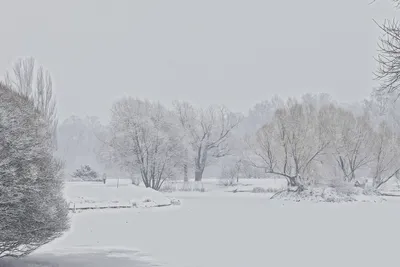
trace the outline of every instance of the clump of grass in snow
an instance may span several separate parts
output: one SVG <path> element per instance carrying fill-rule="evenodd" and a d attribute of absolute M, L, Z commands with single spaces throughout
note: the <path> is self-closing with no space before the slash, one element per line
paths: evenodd
<path fill-rule="evenodd" d="M 170 183 L 165 183 L 159 191 L 164 192 L 169 192 L 169 193 L 178 191 L 191 192 L 206 192 L 206 190 L 203 185 L 202 183 L 198 183 L 194 182 L 195 183 L 188 182 L 186 182 L 181 184 L 175 183 L 176 184 Z"/>
<path fill-rule="evenodd" d="M 275 193 L 279 192 L 283 190 L 282 188 L 267 188 L 259 187 L 255 187 L 252 189 L 252 193 Z"/>
<path fill-rule="evenodd" d="M 201 187 L 197 187 L 187 186 L 185 187 L 184 185 L 183 187 L 179 189 L 179 191 L 192 192 L 204 192 L 206 191 L 204 187 L 203 186 Z"/>
<path fill-rule="evenodd" d="M 161 192 L 169 192 L 169 193 L 177 191 L 176 185 L 174 185 L 170 183 L 166 183 L 158 190 Z"/>

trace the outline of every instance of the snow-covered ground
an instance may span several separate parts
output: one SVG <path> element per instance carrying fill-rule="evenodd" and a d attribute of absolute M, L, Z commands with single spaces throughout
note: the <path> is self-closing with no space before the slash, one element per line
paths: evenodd
<path fill-rule="evenodd" d="M 161 193 L 151 189 L 142 187 L 135 186 L 130 183 L 124 183 L 123 179 L 117 188 L 116 183 L 109 183 L 105 184 L 97 182 L 70 182 L 66 183 L 64 192 L 66 198 L 69 203 L 70 208 L 74 208 L 78 209 L 83 208 L 96 208 L 119 207 L 146 207 L 163 206 L 171 204 L 171 200 Z"/>
<path fill-rule="evenodd" d="M 78 266 L 103 266 L 106 261 L 116 267 L 124 267 L 130 259 L 132 266 L 208 267 L 279 266 L 392 266 L 398 262 L 396 241 L 400 239 L 398 228 L 400 224 L 399 201 L 394 198 L 382 203 L 338 203 L 287 202 L 269 199 L 270 194 L 256 194 L 246 193 L 238 194 L 228 193 L 223 190 L 213 190 L 206 192 L 171 192 L 168 196 L 179 196 L 183 205 L 152 209 L 92 210 L 74 214 L 72 220 L 72 229 L 62 237 L 41 248 L 32 255 L 33 259 L 46 257 L 50 253 L 61 262 L 67 254 L 69 259 L 86 259 L 86 263 Z M 75 192 L 69 196 L 88 194 L 94 189 L 78 187 L 79 192 L 72 186 L 67 189 Z M 58 266 L 72 266 L 65 263 Z M 113 192 L 119 197 L 123 194 Z M 95 263 L 99 261 L 98 265 L 87 265 Z M 129 190 L 119 187 L 121 191 Z"/>
<path fill-rule="evenodd" d="M 82 197 L 89 199 L 96 199 L 98 203 L 113 200 L 123 202 L 150 197 L 168 202 L 170 197 L 176 197 L 182 200 L 182 205 L 159 208 L 117 209 L 92 210 L 72 214 L 72 229 L 62 237 L 42 247 L 26 259 L 25 262 L 42 264 L 26 266 L 56 266 L 63 267 L 78 266 L 87 267 L 92 266 L 137 267 L 156 266 L 179 267 L 191 267 L 296 266 L 394 266 L 398 261 L 396 241 L 400 239 L 398 228 L 400 224 L 400 198 L 389 198 L 387 202 L 377 203 L 365 202 L 343 203 L 322 203 L 281 201 L 268 199 L 272 193 L 250 193 L 254 187 L 268 188 L 272 186 L 278 189 L 282 186 L 279 181 L 268 180 L 242 180 L 239 186 L 228 187 L 217 185 L 217 180 L 204 180 L 205 192 L 187 192 L 177 191 L 163 194 L 131 185 L 122 186 L 118 188 L 97 183 L 68 183 L 65 192 L 70 200 Z M 246 192 L 235 194 L 231 192 L 233 187 Z"/>

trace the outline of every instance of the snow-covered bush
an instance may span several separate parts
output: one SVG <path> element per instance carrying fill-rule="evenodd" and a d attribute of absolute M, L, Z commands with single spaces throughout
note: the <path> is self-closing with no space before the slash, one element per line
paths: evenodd
<path fill-rule="evenodd" d="M 83 180 L 84 181 L 101 181 L 97 172 L 92 169 L 89 165 L 83 165 L 83 166 L 75 171 L 72 176 L 74 178 L 79 178 Z"/>
<path fill-rule="evenodd" d="M 300 192 L 288 191 L 283 191 L 279 192 L 272 197 L 274 199 L 279 199 L 283 200 L 300 202 L 301 201 L 324 202 L 333 202 L 337 203 L 342 202 L 352 202 L 357 200 L 354 197 L 338 191 L 335 188 L 329 187 L 327 188 L 308 188 Z"/>
<path fill-rule="evenodd" d="M 63 183 L 62 163 L 56 160 L 53 156 L 54 148 L 51 125 L 41 111 L 30 98 L 5 86 L 0 83 L 0 258 L 6 256 L 13 256 L 17 257 L 26 255 L 42 245 L 61 235 L 68 227 L 68 209 L 62 193 Z"/>

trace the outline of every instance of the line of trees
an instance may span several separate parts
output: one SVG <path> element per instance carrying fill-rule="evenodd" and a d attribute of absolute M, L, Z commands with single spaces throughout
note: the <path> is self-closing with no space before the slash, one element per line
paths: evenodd
<path fill-rule="evenodd" d="M 224 157 L 231 161 L 232 169 L 223 170 L 225 174 L 232 175 L 235 180 L 249 175 L 240 172 L 246 170 L 255 173 L 259 170 L 263 177 L 274 175 L 284 177 L 288 182 L 289 188 L 300 191 L 310 185 L 332 182 L 327 179 L 353 184 L 368 171 L 367 175 L 372 178 L 374 189 L 378 189 L 400 172 L 400 128 L 394 119 L 399 116 L 389 117 L 380 113 L 380 103 L 376 101 L 367 101 L 356 110 L 337 104 L 327 94 L 306 95 L 300 100 L 290 99 L 285 102 L 277 97 L 267 104 L 256 106 L 261 109 L 257 116 L 262 118 L 263 123 L 258 122 L 254 123 L 255 131 L 247 131 L 243 127 L 249 127 L 249 117 L 245 117 L 233 113 L 221 106 L 211 106 L 206 109 L 200 109 L 184 102 L 174 102 L 172 109 L 168 109 L 159 103 L 126 97 L 114 103 L 110 125 L 102 135 L 103 146 L 99 153 L 105 158 L 130 173 L 138 174 L 145 186 L 159 190 L 165 181 L 179 177 L 187 177 L 188 168 L 192 169 L 194 181 L 201 181 L 206 167 L 216 163 Z"/>
<path fill-rule="evenodd" d="M 382 119 L 380 123 L 376 117 L 373 121 L 371 112 L 366 110 L 359 116 L 334 104 L 325 105 L 318 107 L 307 101 L 300 102 L 289 98 L 284 107 L 277 109 L 271 122 L 262 127 L 255 135 L 247 139 L 249 150 L 246 154 L 246 160 L 254 167 L 264 169 L 266 173 L 280 176 L 286 178 L 290 189 L 301 190 L 310 185 L 324 182 L 328 179 L 335 179 L 345 182 L 354 183 L 358 177 L 356 172 L 367 168 L 373 181 L 373 189 L 378 189 L 384 184 L 397 175 L 400 169 L 400 133 Z"/>
<path fill-rule="evenodd" d="M 194 167 L 195 181 L 201 181 L 204 170 L 214 159 L 226 156 L 229 152 L 229 147 L 227 142 L 231 135 L 231 131 L 237 126 L 240 119 L 232 114 L 224 107 L 211 107 L 205 110 L 195 108 L 187 103 L 174 103 L 174 110 L 169 110 L 158 103 L 127 97 L 113 104 L 111 121 L 108 132 L 102 135 L 104 145 L 100 152 L 103 158 L 116 164 L 129 173 L 139 173 L 145 186 L 158 190 L 166 180 L 172 179 L 182 173 L 187 173 L 188 167 Z"/>

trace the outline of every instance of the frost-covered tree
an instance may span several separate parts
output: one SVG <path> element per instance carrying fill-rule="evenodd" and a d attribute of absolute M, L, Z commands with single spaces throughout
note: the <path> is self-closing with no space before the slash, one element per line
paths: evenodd
<path fill-rule="evenodd" d="M 286 178 L 290 189 L 295 190 L 303 190 L 311 181 L 312 173 L 315 168 L 315 164 L 328 146 L 330 141 L 326 134 L 320 112 L 313 105 L 305 103 L 300 103 L 294 99 L 289 99 L 283 108 L 279 108 L 275 113 L 271 122 L 267 124 L 258 131 L 256 135 L 248 139 L 248 143 L 250 150 L 246 160 L 255 167 L 264 169 L 267 174 L 278 175 Z"/>
<path fill-rule="evenodd" d="M 195 181 L 201 181 L 206 167 L 211 161 L 209 160 L 223 157 L 229 154 L 230 149 L 228 141 L 232 131 L 239 123 L 241 118 L 235 114 L 230 113 L 227 109 L 221 106 L 211 106 L 206 109 L 197 109 L 188 103 L 184 102 L 174 102 L 175 109 L 182 127 L 185 132 L 192 151 L 194 155 Z"/>
<path fill-rule="evenodd" d="M 184 153 L 184 149 L 182 141 L 179 137 L 179 132 L 178 123 L 172 113 L 159 104 L 127 97 L 115 102 L 112 108 L 112 114 L 109 138 L 106 142 L 111 148 L 110 152 L 113 160 L 118 162 L 122 168 L 129 171 L 136 170 L 139 172 L 145 186 L 158 190 L 166 180 L 173 178 L 177 174 L 177 169 L 182 167 L 181 163 Z"/>
<path fill-rule="evenodd" d="M 52 123 L 35 104 L 34 100 L 22 93 L 14 91 L 4 85 L 0 84 L 0 257 L 9 256 L 25 256 L 40 246 L 51 241 L 68 229 L 68 208 L 62 194 L 63 182 L 62 164 L 53 157 Z"/>

